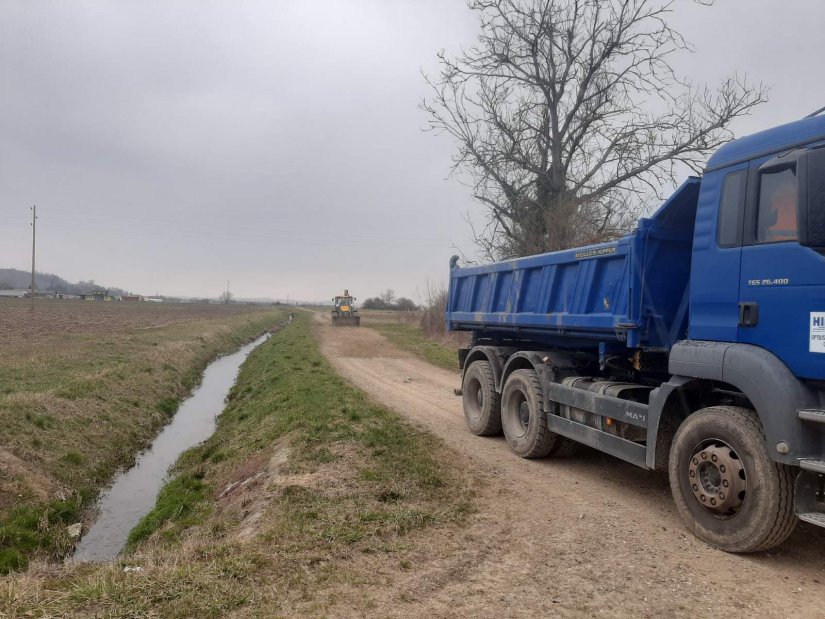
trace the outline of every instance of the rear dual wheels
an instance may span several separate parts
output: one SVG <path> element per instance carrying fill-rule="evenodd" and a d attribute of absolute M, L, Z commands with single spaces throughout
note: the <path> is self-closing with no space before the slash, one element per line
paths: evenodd
<path fill-rule="evenodd" d="M 528 458 L 537 458 L 550 455 L 560 457 L 572 455 L 578 448 L 578 443 L 549 431 L 547 414 L 544 409 L 544 399 L 541 383 L 535 371 L 531 369 L 520 369 L 513 372 L 506 380 L 501 399 L 501 416 L 504 435 L 512 451 L 521 457 Z"/>
<path fill-rule="evenodd" d="M 479 436 L 489 436 L 501 434 L 500 398 L 495 386 L 495 378 L 490 363 L 484 359 L 472 363 L 465 372 L 462 385 L 463 407 L 466 421 L 469 428 L 472 433 Z"/>
<path fill-rule="evenodd" d="M 521 457 L 536 458 L 549 455 L 566 456 L 573 454 L 578 449 L 578 443 L 552 433 L 547 426 L 547 418 L 543 408 L 543 395 L 539 379 L 535 371 L 526 369 L 515 370 L 507 379 L 501 395 L 496 391 L 495 377 L 489 361 L 481 360 L 472 363 L 465 372 L 462 388 L 464 414 L 471 433 L 481 436 L 498 435 L 503 431 L 511 450 Z"/>
<path fill-rule="evenodd" d="M 742 553 L 763 551 L 778 545 L 790 535 L 796 523 L 793 506 L 793 476 L 791 467 L 773 462 L 768 455 L 764 433 L 755 411 L 729 406 L 713 406 L 693 413 L 679 428 L 674 438 L 669 461 L 670 485 L 677 509 L 691 531 L 699 538 L 724 551 Z"/>
<path fill-rule="evenodd" d="M 554 446 L 556 436 L 547 427 L 547 418 L 543 408 L 543 395 L 539 379 L 535 371 L 526 369 L 513 371 L 507 379 L 502 394 L 501 420 L 505 437 L 512 451 L 521 457 L 532 458 L 547 456 Z"/>

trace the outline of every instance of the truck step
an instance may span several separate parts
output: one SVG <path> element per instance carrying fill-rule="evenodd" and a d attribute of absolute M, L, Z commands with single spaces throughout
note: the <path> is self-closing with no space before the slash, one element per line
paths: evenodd
<path fill-rule="evenodd" d="M 817 422 L 821 423 L 825 423 L 825 410 L 811 409 L 802 409 L 797 411 L 799 420 L 801 420 Z"/>
<path fill-rule="evenodd" d="M 813 512 L 809 513 L 801 513 L 797 514 L 798 518 L 803 521 L 812 524 L 822 527 L 825 527 L 825 513 L 817 512 Z"/>
<path fill-rule="evenodd" d="M 825 461 L 819 460 L 801 460 L 799 464 L 802 469 L 822 474 L 825 474 Z"/>

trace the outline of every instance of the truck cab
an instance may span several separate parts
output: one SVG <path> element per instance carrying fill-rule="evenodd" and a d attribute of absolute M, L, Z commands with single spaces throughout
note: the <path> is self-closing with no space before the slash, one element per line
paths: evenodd
<path fill-rule="evenodd" d="M 721 148 L 708 162 L 698 200 L 690 282 L 691 295 L 689 335 L 690 339 L 751 344 L 772 352 L 800 379 L 825 380 L 825 242 L 823 226 L 825 219 L 825 117 L 817 116 L 737 140 Z"/>

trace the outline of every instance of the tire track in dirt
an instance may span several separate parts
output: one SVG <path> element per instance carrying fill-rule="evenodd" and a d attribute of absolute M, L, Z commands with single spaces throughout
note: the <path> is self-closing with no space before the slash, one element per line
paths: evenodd
<path fill-rule="evenodd" d="M 399 605 L 398 597 L 377 587 L 367 593 L 376 599 L 376 615 L 401 616 L 408 614 L 439 616 L 506 616 L 546 614 L 557 616 L 710 616 L 825 617 L 825 534 L 817 528 L 802 524 L 786 544 L 768 554 L 736 557 L 713 549 L 691 536 L 679 521 L 665 478 L 588 449 L 569 459 L 523 460 L 510 453 L 504 440 L 473 437 L 465 427 L 460 399 L 452 394 L 459 381 L 458 373 L 442 370 L 398 350 L 381 335 L 367 328 L 332 328 L 323 314 L 315 316 L 315 330 L 323 352 L 342 376 L 414 424 L 441 437 L 456 454 L 457 461 L 484 482 L 478 498 L 478 511 L 462 531 L 431 531 L 430 551 L 421 555 L 410 573 L 373 566 L 394 583 L 391 589 L 414 607 Z"/>

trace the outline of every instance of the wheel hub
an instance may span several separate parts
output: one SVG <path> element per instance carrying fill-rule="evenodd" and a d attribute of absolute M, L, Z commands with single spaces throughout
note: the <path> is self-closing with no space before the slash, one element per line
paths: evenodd
<path fill-rule="evenodd" d="M 732 515 L 740 508 L 744 500 L 747 488 L 747 483 L 744 467 L 736 452 L 728 445 L 721 441 L 715 441 L 704 446 L 700 446 L 691 457 L 688 472 L 691 489 L 701 505 L 710 511 L 725 515 Z"/>
<path fill-rule="evenodd" d="M 526 430 L 529 426 L 530 415 L 529 404 L 525 401 L 520 404 L 519 410 L 519 420 L 521 424 L 523 429 Z"/>

